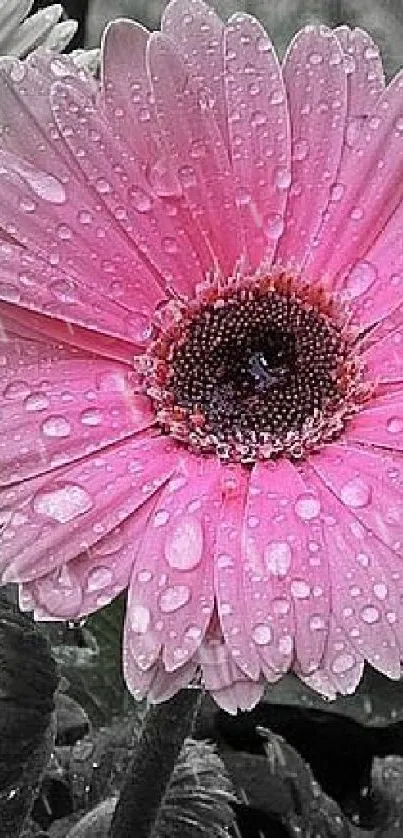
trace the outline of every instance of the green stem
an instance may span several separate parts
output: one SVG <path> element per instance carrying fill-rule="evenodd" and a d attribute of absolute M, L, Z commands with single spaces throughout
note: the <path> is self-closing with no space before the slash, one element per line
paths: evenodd
<path fill-rule="evenodd" d="M 150 838 L 162 801 L 184 741 L 191 734 L 201 698 L 201 692 L 196 689 L 186 689 L 179 692 L 169 701 L 150 708 L 147 714 L 133 761 L 129 768 L 112 820 L 109 838 Z"/>

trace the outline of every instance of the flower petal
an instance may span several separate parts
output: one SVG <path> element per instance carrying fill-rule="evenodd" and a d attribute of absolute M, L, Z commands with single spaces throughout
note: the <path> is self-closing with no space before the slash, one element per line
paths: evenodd
<path fill-rule="evenodd" d="M 290 667 L 294 654 L 300 671 L 309 672 L 318 667 L 324 650 L 330 609 L 328 564 L 323 542 L 320 501 L 315 491 L 309 490 L 296 468 L 285 458 L 274 464 L 257 464 L 252 471 L 244 529 L 244 556 L 249 565 L 249 605 L 254 623 L 252 635 L 260 655 L 274 671 L 284 671 Z"/>
<path fill-rule="evenodd" d="M 230 714 L 235 715 L 239 709 L 244 711 L 253 709 L 261 698 L 264 690 L 264 680 L 254 681 L 247 677 L 237 666 L 231 652 L 224 641 L 210 640 L 206 639 L 199 649 L 198 658 L 202 671 L 202 681 L 205 688 L 209 692 L 220 707 Z"/>
<path fill-rule="evenodd" d="M 403 307 L 397 307 L 394 312 L 371 331 L 364 340 L 361 353 L 366 365 L 367 372 L 370 379 L 377 381 L 381 384 L 391 384 L 403 382 Z"/>
<path fill-rule="evenodd" d="M 128 586 L 132 569 L 148 519 L 155 504 L 154 495 L 113 530 L 102 537 L 103 526 L 101 522 L 97 525 L 101 538 L 94 545 L 66 564 L 34 580 L 23 583 L 20 587 L 20 607 L 24 610 L 34 610 L 34 619 L 79 619 L 105 606 Z"/>
<path fill-rule="evenodd" d="M 161 23 L 161 31 L 170 37 L 178 47 L 197 87 L 208 94 L 213 101 L 211 106 L 215 119 L 223 137 L 227 141 L 228 137 L 227 114 L 224 94 L 223 75 L 223 42 L 224 25 L 213 9 L 200 0 L 189 0 L 185 3 L 181 0 L 171 0 L 163 13 Z"/>
<path fill-rule="evenodd" d="M 361 679 L 364 668 L 364 659 L 351 643 L 345 631 L 336 622 L 335 618 L 331 615 L 325 651 L 320 667 L 309 675 L 299 673 L 300 679 L 313 689 L 330 699 L 336 699 L 337 693 L 348 695 L 354 693 Z"/>
<path fill-rule="evenodd" d="M 341 627 L 360 656 L 364 657 L 375 667 L 391 678 L 399 678 L 401 650 L 397 641 L 401 635 L 401 622 L 402 616 L 400 602 L 403 578 L 399 569 L 401 562 L 386 546 L 377 542 L 367 523 L 363 525 L 356 520 L 356 508 L 351 503 L 358 500 L 358 486 L 346 484 L 344 506 L 341 497 L 336 497 L 325 482 L 328 460 L 325 465 L 321 456 L 312 462 L 315 472 L 310 481 L 321 501 L 323 512 L 323 533 L 328 559 L 331 584 L 331 609 L 337 625 Z M 347 654 L 343 646 L 341 657 L 333 660 L 331 667 L 333 673 L 348 671 L 356 664 L 356 655 Z M 363 483 L 359 483 L 359 490 L 363 492 Z"/>
<path fill-rule="evenodd" d="M 398 455 L 391 457 L 381 452 L 368 451 L 360 447 L 347 444 L 333 444 L 321 450 L 320 457 L 311 459 L 314 469 L 324 482 L 341 502 L 340 515 L 343 507 L 357 518 L 377 539 L 395 552 L 396 556 L 403 556 L 403 543 L 401 539 L 403 522 L 403 493 L 399 480 L 399 471 L 402 462 Z"/>
<path fill-rule="evenodd" d="M 172 472 L 177 454 L 174 446 L 161 437 L 142 437 L 114 444 L 103 451 L 101 455 L 91 455 L 76 463 L 56 470 L 52 473 L 20 484 L 2 492 L 0 498 L 0 515 L 4 524 L 1 536 L 2 546 L 0 567 L 3 572 L 3 581 L 31 581 L 66 563 L 97 542 L 135 511 L 164 484 Z"/>
<path fill-rule="evenodd" d="M 286 94 L 279 63 L 273 47 L 261 25 L 252 17 L 242 14 L 232 16 L 225 29 L 225 86 L 228 111 L 230 146 L 237 191 L 237 201 L 245 234 L 247 258 L 246 264 L 253 273 L 263 263 L 270 265 L 283 227 L 283 219 L 288 191 L 291 181 L 291 166 L 290 130 Z"/>
<path fill-rule="evenodd" d="M 10 344 L 4 344 L 2 358 L 7 363 L 1 381 L 2 408 L 0 412 L 0 485 L 6 485 L 46 473 L 148 428 L 155 422 L 149 399 L 134 393 L 130 385 L 130 374 L 125 367 L 117 363 L 98 360 L 62 348 L 13 340 Z"/>
<path fill-rule="evenodd" d="M 214 118 L 208 97 L 196 88 L 185 66 L 170 40 L 160 33 L 153 33 L 148 44 L 148 65 L 162 136 L 182 186 L 183 192 L 195 223 L 205 236 L 210 246 L 214 260 L 210 266 L 218 265 L 225 276 L 231 276 L 241 255 L 239 219 L 235 204 L 233 176 L 224 142 Z"/>
<path fill-rule="evenodd" d="M 211 556 L 211 539 L 214 530 L 209 518 L 214 516 L 214 503 L 218 503 L 216 487 L 220 466 L 213 460 L 188 456 L 181 461 L 159 497 L 142 542 L 141 552 L 134 568 L 129 590 L 126 625 L 126 642 L 139 667 L 145 670 L 153 665 L 161 649 L 163 663 L 168 672 L 185 665 L 200 645 L 210 620 L 214 603 Z"/>
<path fill-rule="evenodd" d="M 358 123 L 363 123 L 370 113 L 377 100 L 383 92 L 385 85 L 385 80 L 380 50 L 367 32 L 359 28 L 350 29 L 347 25 L 335 28 L 334 33 L 339 41 L 344 54 L 344 64 L 347 75 L 348 91 L 348 116 L 347 131 L 358 130 L 362 127 Z"/>
<path fill-rule="evenodd" d="M 60 131 L 85 175 L 86 181 L 98 194 L 103 204 L 133 245 L 154 268 L 162 281 L 183 294 L 191 294 L 195 279 L 200 275 L 197 256 L 189 244 L 185 231 L 175 225 L 175 219 L 167 213 L 161 200 L 153 194 L 138 160 L 124 153 L 124 149 L 112 135 L 94 103 L 83 94 L 76 86 L 59 83 L 54 86 L 52 97 L 53 112 Z"/>
<path fill-rule="evenodd" d="M 280 262 L 302 266 L 313 247 L 339 166 L 343 146 L 347 103 L 347 84 L 341 47 L 335 35 L 324 27 L 311 27 L 304 29 L 296 35 L 287 52 L 283 66 L 283 71 L 289 104 L 292 138 L 292 156 L 291 187 L 287 208 L 284 233 L 280 241 L 277 257 Z"/>
<path fill-rule="evenodd" d="M 373 262 L 368 253 L 390 220 L 402 201 L 403 193 L 402 164 L 403 114 L 403 74 L 399 74 L 393 80 L 375 105 L 365 124 L 365 129 L 360 132 L 334 189 L 333 198 L 337 187 L 337 199 L 330 204 L 318 237 L 318 245 L 311 255 L 309 270 L 315 279 L 325 274 L 342 279 L 350 274 L 352 266 L 361 259 Z M 382 236 L 379 245 L 384 248 Z M 392 231 L 396 223 L 392 221 Z"/>
<path fill-rule="evenodd" d="M 357 414 L 349 420 L 345 436 L 348 441 L 389 449 L 393 451 L 403 451 L 403 391 L 399 391 L 373 400 Z"/>

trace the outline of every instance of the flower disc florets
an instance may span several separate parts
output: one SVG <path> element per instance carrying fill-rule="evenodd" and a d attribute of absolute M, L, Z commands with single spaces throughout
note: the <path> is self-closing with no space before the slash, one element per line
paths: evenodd
<path fill-rule="evenodd" d="M 144 390 L 153 400 L 158 421 L 165 431 L 198 452 L 215 454 L 224 461 L 248 463 L 283 455 L 296 460 L 307 451 L 339 435 L 347 418 L 363 400 L 366 390 L 361 381 L 360 366 L 354 352 L 354 336 L 331 298 L 322 288 L 303 284 L 301 280 L 288 272 L 280 270 L 257 278 L 232 278 L 223 284 L 218 281 L 200 289 L 194 301 L 186 305 L 177 302 L 171 310 L 171 322 L 159 331 L 149 351 L 140 362 Z"/>

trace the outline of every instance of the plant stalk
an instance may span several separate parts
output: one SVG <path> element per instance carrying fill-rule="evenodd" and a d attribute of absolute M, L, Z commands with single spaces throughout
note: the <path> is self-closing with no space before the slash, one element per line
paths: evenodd
<path fill-rule="evenodd" d="M 191 688 L 181 690 L 170 701 L 150 707 L 146 717 L 134 758 L 128 770 L 119 799 L 114 812 L 108 838 L 151 838 L 155 822 L 175 765 L 185 739 L 191 735 L 201 699 L 201 690 Z"/>

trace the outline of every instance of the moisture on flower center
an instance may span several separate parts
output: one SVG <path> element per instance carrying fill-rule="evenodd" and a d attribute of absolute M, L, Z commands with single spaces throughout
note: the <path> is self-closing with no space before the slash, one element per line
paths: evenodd
<path fill-rule="evenodd" d="M 299 459 L 305 452 L 341 434 L 346 417 L 355 411 L 364 394 L 359 367 L 353 353 L 353 340 L 331 301 L 323 291 L 306 286 L 285 272 L 252 280 L 233 280 L 204 291 L 188 307 L 180 306 L 173 314 L 171 324 L 159 333 L 142 365 L 145 390 L 153 400 L 158 420 L 163 429 L 198 452 L 218 455 L 222 460 L 246 463 L 281 455 Z"/>

